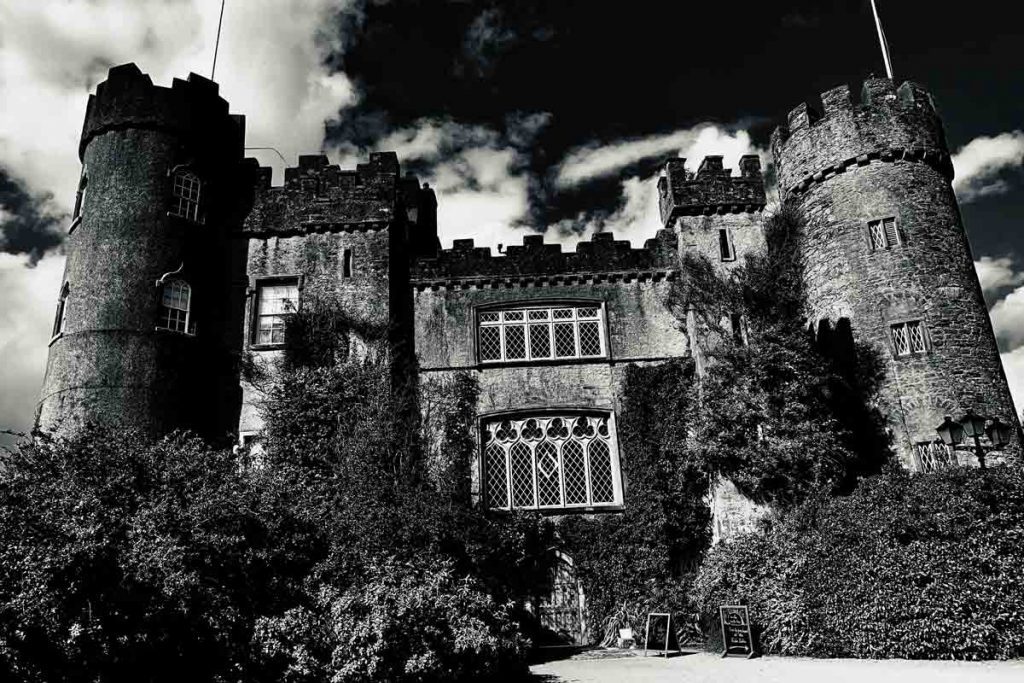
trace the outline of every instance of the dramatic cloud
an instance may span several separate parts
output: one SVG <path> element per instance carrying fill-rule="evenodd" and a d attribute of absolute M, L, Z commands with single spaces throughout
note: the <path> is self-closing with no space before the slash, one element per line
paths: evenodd
<path fill-rule="evenodd" d="M 419 171 L 420 180 L 429 183 L 438 196 L 438 223 L 442 246 L 449 247 L 454 239 L 473 238 L 478 246 L 519 244 L 528 231 L 525 224 L 529 213 L 529 176 L 525 151 L 550 118 L 545 112 L 510 116 L 503 131 L 446 120 L 422 120 L 408 127 L 393 131 L 380 139 L 373 149 L 395 151 L 402 163 Z M 372 150 L 357 150 L 345 144 L 331 151 L 343 167 L 352 165 Z"/>
<path fill-rule="evenodd" d="M 721 155 L 726 166 L 735 168 L 741 156 L 755 153 L 766 159 L 766 151 L 755 147 L 746 130 L 731 131 L 711 124 L 701 124 L 668 135 L 617 143 L 602 147 L 586 147 L 571 152 L 559 167 L 556 182 L 565 187 L 615 173 L 625 167 L 652 156 L 677 156 L 687 159 L 687 167 L 695 171 L 706 155 Z M 617 239 L 628 239 L 634 247 L 639 247 L 661 227 L 657 188 L 658 175 L 652 176 L 630 176 L 621 181 L 619 208 L 610 214 L 581 213 L 575 218 L 561 221 L 553 227 L 555 235 L 568 244 L 585 239 L 598 232 L 612 232 Z"/>
<path fill-rule="evenodd" d="M 745 130 L 731 131 L 714 124 L 706 123 L 663 135 L 653 136 L 603 145 L 589 145 L 571 151 L 557 169 L 555 181 L 559 187 L 574 186 L 594 179 L 611 175 L 628 166 L 649 158 L 663 156 L 680 156 L 691 160 L 694 169 L 705 155 L 718 154 L 730 159 L 736 159 L 753 148 L 749 134 Z"/>
<path fill-rule="evenodd" d="M 58 245 L 72 207 L 80 171 L 77 149 L 87 98 L 112 65 L 133 61 L 159 85 L 169 85 L 172 77 L 185 77 L 190 71 L 209 76 L 221 3 L 211 0 L 40 0 L 0 3 L 0 293 L 0 424 L 20 429 L 30 427 L 33 408 L 42 380 L 54 304 L 60 282 L 63 258 L 46 256 L 33 268 L 27 267 Z M 328 68 L 328 56 L 343 52 L 345 34 L 337 23 L 362 7 L 358 0 L 305 0 L 288 4 L 274 0 L 250 0 L 227 3 L 215 78 L 234 112 L 247 114 L 247 145 L 277 147 L 293 165 L 297 153 L 320 151 L 327 122 L 358 99 L 349 78 Z M 280 177 L 283 163 L 273 152 L 253 152 Z"/>
<path fill-rule="evenodd" d="M 1024 409 L 1024 345 L 1011 351 L 1002 353 L 1000 357 L 1006 374 L 1012 398 L 1019 416 L 1022 409 Z"/>
<path fill-rule="evenodd" d="M 953 163 L 955 171 L 954 188 L 960 201 L 966 203 L 989 195 L 1005 193 L 1010 188 L 1002 174 L 1013 168 L 1019 169 L 1024 161 L 1024 131 L 1016 130 L 991 137 L 983 136 L 973 139 L 953 155 Z"/>
<path fill-rule="evenodd" d="M 990 314 L 997 340 L 1002 350 L 1012 350 L 1024 345 L 1024 287 L 1019 287 L 1006 296 L 995 303 L 990 310 Z"/>
<path fill-rule="evenodd" d="M 47 356 L 47 349 L 59 287 L 64 267 L 64 257 L 47 255 L 32 268 L 26 267 L 27 257 L 0 253 L 0 323 L 0 402 L 0 428 L 24 432 L 31 429 Z M 0 438 L 0 444 L 11 440 Z"/>
<path fill-rule="evenodd" d="M 983 255 L 974 265 L 983 291 L 986 297 L 996 294 L 1004 289 L 1024 284 L 1024 272 L 1017 269 L 1013 258 L 1007 256 L 995 258 Z"/>
<path fill-rule="evenodd" d="M 79 172 L 77 148 L 87 97 L 113 64 L 134 61 L 159 84 L 168 85 L 173 76 L 184 77 L 191 71 L 209 76 L 221 3 L 201 0 L 77 0 L 65 2 L 44 1 L 0 4 L 0 24 L 3 28 L 0 61 L 0 167 L 43 204 L 47 213 L 66 212 L 73 201 Z M 276 146 L 292 163 L 299 152 L 319 150 L 324 136 L 324 123 L 357 98 L 345 74 L 330 72 L 325 65 L 327 56 L 343 50 L 341 31 L 337 30 L 336 17 L 355 6 L 354 0 L 310 0 L 299 3 L 281 3 L 274 0 L 248 0 L 244 3 L 229 3 L 225 13 L 216 77 L 233 111 L 246 114 L 249 146 Z M 282 164 L 272 152 L 264 163 Z"/>

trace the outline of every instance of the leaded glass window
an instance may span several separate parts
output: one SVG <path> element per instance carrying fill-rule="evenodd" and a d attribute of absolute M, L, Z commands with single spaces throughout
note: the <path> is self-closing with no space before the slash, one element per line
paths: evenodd
<path fill-rule="evenodd" d="M 172 191 L 173 196 L 170 213 L 195 222 L 199 222 L 199 209 L 201 182 L 198 176 L 188 170 L 181 170 L 174 173 Z"/>
<path fill-rule="evenodd" d="M 921 321 L 909 321 L 902 323 L 894 324 L 890 326 L 893 349 L 896 356 L 904 356 L 928 351 L 924 326 Z"/>
<path fill-rule="evenodd" d="M 880 220 L 869 222 L 868 225 L 870 241 L 872 250 L 876 250 L 887 249 L 899 245 L 901 242 L 900 234 L 894 217 L 889 217 Z"/>
<path fill-rule="evenodd" d="M 195 326 L 190 314 L 191 302 L 191 288 L 189 284 L 181 280 L 172 280 L 164 284 L 162 292 L 160 309 L 156 325 L 157 329 L 161 329 L 188 334 L 194 334 Z"/>
<path fill-rule="evenodd" d="M 483 311 L 478 315 L 478 350 L 480 362 L 521 361 L 603 357 L 607 355 L 601 307 L 594 305 L 564 305 L 558 306 L 528 307 Z"/>
<path fill-rule="evenodd" d="M 483 443 L 484 493 L 488 507 L 498 509 L 522 508 L 551 509 L 582 507 L 611 506 L 621 504 L 620 478 L 609 415 L 543 415 L 496 419 L 484 423 Z"/>
<path fill-rule="evenodd" d="M 957 460 L 951 448 L 941 442 L 921 442 L 914 445 L 914 464 L 918 472 L 934 472 L 948 469 L 957 465 Z"/>
<path fill-rule="evenodd" d="M 258 287 L 255 332 L 255 344 L 282 344 L 285 340 L 285 328 L 287 316 L 298 310 L 298 286 L 296 282 L 286 283 L 265 284 Z"/>

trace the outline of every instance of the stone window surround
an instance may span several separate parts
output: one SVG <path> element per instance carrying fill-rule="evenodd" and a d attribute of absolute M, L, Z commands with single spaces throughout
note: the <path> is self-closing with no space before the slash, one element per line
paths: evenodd
<path fill-rule="evenodd" d="M 889 349 L 893 360 L 903 360 L 922 357 L 930 353 L 932 349 L 932 345 L 928 327 L 926 317 L 922 315 L 911 315 L 907 316 L 888 318 L 885 321 L 885 332 L 888 342 Z M 908 353 L 898 354 L 893 336 L 893 327 L 900 325 L 906 325 L 909 323 L 919 323 L 923 338 L 924 350 L 910 350 Z"/>
<path fill-rule="evenodd" d="M 894 213 L 887 213 L 889 214 L 874 216 L 863 222 L 863 227 L 865 239 L 868 249 L 872 253 L 884 251 L 888 251 L 905 246 L 907 240 L 898 216 Z M 876 246 L 872 236 L 872 225 L 882 223 L 886 220 L 893 220 L 895 233 L 897 241 L 897 244 L 888 244 L 882 247 Z"/>
<path fill-rule="evenodd" d="M 561 405 L 563 406 L 526 407 L 510 410 L 506 409 L 477 413 L 475 436 L 478 442 L 475 452 L 476 463 L 473 468 L 473 475 L 476 480 L 474 488 L 474 499 L 489 513 L 506 514 L 510 511 L 506 508 L 490 508 L 485 489 L 486 479 L 484 449 L 486 443 L 485 432 L 485 424 L 502 419 L 517 420 L 533 417 L 587 416 L 608 418 L 609 436 L 608 443 L 611 448 L 612 472 L 616 490 L 616 499 L 614 503 L 585 506 L 547 507 L 521 508 L 549 515 L 621 513 L 624 509 L 625 493 L 627 486 L 622 474 L 621 451 L 618 435 L 617 418 L 614 408 L 609 406 Z"/>
<path fill-rule="evenodd" d="M 305 275 L 297 274 L 282 274 L 250 276 L 247 293 L 248 305 L 247 323 L 248 333 L 247 338 L 250 350 L 257 351 L 279 350 L 284 348 L 284 343 L 260 344 L 256 342 L 258 335 L 259 313 L 258 309 L 259 301 L 259 292 L 261 287 L 285 284 L 296 284 L 298 293 L 298 301 L 297 310 L 301 310 Z"/>
<path fill-rule="evenodd" d="M 730 227 L 723 227 L 718 229 L 719 249 L 720 262 L 732 262 L 737 260 L 734 236 Z M 728 253 L 724 253 L 727 249 Z"/>
<path fill-rule="evenodd" d="M 610 330 L 610 324 L 605 300 L 601 298 L 575 297 L 543 297 L 534 299 L 516 299 L 493 301 L 477 304 L 472 307 L 472 344 L 473 356 L 477 368 L 482 369 L 512 366 L 580 364 L 593 363 L 608 363 L 613 359 Z M 603 353 L 599 356 L 573 357 L 482 361 L 480 351 L 480 313 L 516 309 L 526 309 L 531 307 L 538 308 L 553 307 L 597 307 L 599 326 L 602 337 Z"/>

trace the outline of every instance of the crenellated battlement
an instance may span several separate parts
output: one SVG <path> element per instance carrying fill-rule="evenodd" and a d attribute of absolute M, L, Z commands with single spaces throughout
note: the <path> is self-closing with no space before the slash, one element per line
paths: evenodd
<path fill-rule="evenodd" d="M 431 189 L 425 185 L 421 188 L 416 177 L 410 174 L 402 178 L 397 155 L 393 152 L 370 153 L 369 162 L 358 164 L 354 170 L 342 170 L 339 165 L 330 164 L 326 155 L 300 155 L 298 166 L 284 169 L 284 185 L 271 186 L 271 168 L 260 166 L 256 172 L 256 188 L 254 205 L 243 226 L 242 232 L 250 236 L 281 236 L 337 229 L 384 228 L 393 220 L 397 211 L 406 209 L 413 224 L 433 206 L 436 211 L 436 200 Z"/>
<path fill-rule="evenodd" d="M 149 76 L 141 72 L 134 62 L 110 68 L 107 79 L 98 85 L 96 94 L 89 97 L 78 155 L 83 158 L 86 146 L 95 137 L 111 130 L 133 128 L 164 130 L 179 136 L 195 149 L 232 159 L 241 159 L 244 142 L 244 116 L 229 114 L 229 104 L 218 94 L 219 86 L 214 82 L 192 72 L 185 81 L 175 78 L 170 87 L 155 86 Z"/>
<path fill-rule="evenodd" d="M 952 178 L 952 169 L 941 123 L 931 95 L 919 85 L 908 81 L 897 87 L 891 79 L 871 78 L 865 80 L 855 101 L 848 86 L 842 85 L 820 94 L 820 103 L 801 103 L 789 112 L 786 123 L 773 132 L 771 146 L 777 165 L 780 188 L 784 194 L 803 191 L 812 183 L 821 181 L 852 166 L 878 161 L 906 160 L 928 162 Z"/>
<path fill-rule="evenodd" d="M 677 258 L 675 234 L 668 230 L 661 230 L 640 249 L 633 249 L 627 240 L 615 240 L 612 233 L 598 233 L 592 240 L 578 243 L 574 252 L 563 252 L 560 244 L 545 243 L 542 234 L 524 236 L 522 245 L 509 245 L 501 255 L 493 256 L 489 247 L 476 247 L 473 239 L 454 240 L 453 248 L 440 251 L 435 258 L 420 259 L 413 264 L 412 279 L 418 288 L 453 285 L 457 281 L 463 286 L 498 281 L 508 284 L 530 282 L 540 285 L 564 280 L 648 277 L 666 277 L 675 267 Z"/>
<path fill-rule="evenodd" d="M 722 213 L 734 213 L 760 211 L 764 208 L 766 201 L 760 158 L 756 155 L 745 155 L 739 160 L 740 176 L 733 177 L 731 169 L 723 168 L 723 158 L 719 156 L 706 156 L 694 174 L 685 167 L 686 160 L 681 158 L 669 160 L 658 183 L 660 212 L 663 226 L 668 227 L 677 216 Z"/>

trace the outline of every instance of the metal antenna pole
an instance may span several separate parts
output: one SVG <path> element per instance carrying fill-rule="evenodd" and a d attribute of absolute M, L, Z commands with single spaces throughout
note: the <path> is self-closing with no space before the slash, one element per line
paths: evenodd
<path fill-rule="evenodd" d="M 210 80 L 214 80 L 219 43 L 221 34 L 221 30 L 226 0 L 222 0 L 222 4 L 219 17 L 218 26 L 215 44 L 215 50 L 214 54 Z"/>
<path fill-rule="evenodd" d="M 887 42 L 885 38 L 875 1 L 871 0 L 871 5 L 882 53 L 887 75 L 891 81 L 893 78 L 893 72 Z"/>

